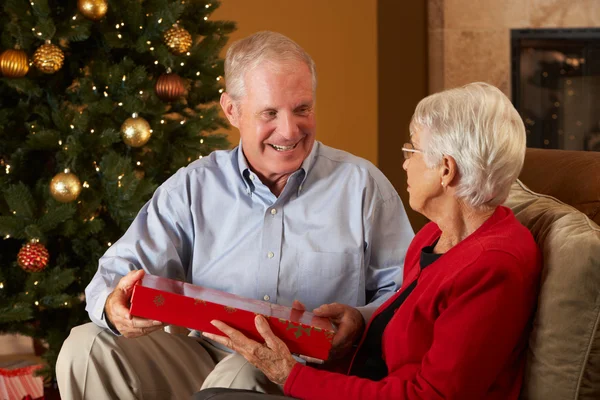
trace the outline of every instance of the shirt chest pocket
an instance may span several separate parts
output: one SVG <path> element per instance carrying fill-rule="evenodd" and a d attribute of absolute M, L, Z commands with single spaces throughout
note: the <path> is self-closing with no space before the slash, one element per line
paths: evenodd
<path fill-rule="evenodd" d="M 298 258 L 299 267 L 298 292 L 298 298 L 303 301 L 307 309 L 311 310 L 321 305 L 336 302 L 356 306 L 360 280 L 363 273 L 360 254 L 350 253 L 320 252 L 301 252 Z"/>

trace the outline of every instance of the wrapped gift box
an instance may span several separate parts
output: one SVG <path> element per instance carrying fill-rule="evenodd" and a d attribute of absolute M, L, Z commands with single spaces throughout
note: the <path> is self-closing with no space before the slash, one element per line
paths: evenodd
<path fill-rule="evenodd" d="M 255 328 L 254 318 L 258 314 L 265 316 L 275 334 L 285 342 L 292 353 L 312 357 L 323 360 L 327 359 L 335 331 L 329 319 L 316 316 L 312 313 L 257 300 L 245 298 L 225 292 L 151 275 L 145 275 L 141 282 L 134 287 L 130 311 L 132 315 L 160 321 L 166 323 L 215 334 L 224 335 L 209 322 L 213 320 L 219 320 L 240 331 L 250 338 L 259 342 L 265 342 Z"/>
<path fill-rule="evenodd" d="M 39 361 L 31 360 L 30 358 L 20 359 L 0 360 L 0 399 L 5 400 L 20 400 L 25 398 L 34 399 L 39 399 L 44 397 L 43 378 L 33 374 L 44 365 Z"/>

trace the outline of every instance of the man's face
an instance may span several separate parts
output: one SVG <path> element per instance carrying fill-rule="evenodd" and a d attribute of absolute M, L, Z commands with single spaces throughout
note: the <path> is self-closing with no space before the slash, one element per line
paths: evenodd
<path fill-rule="evenodd" d="M 284 63 L 276 63 L 267 61 L 245 74 L 245 95 L 231 109 L 230 122 L 239 129 L 245 156 L 252 170 L 268 182 L 273 182 L 298 170 L 304 160 L 310 153 L 314 143 L 316 128 L 311 74 L 307 65 L 299 61 L 291 61 Z"/>

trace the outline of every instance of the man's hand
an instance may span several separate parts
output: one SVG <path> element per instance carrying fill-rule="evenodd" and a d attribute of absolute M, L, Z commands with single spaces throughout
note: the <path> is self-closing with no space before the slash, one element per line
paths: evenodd
<path fill-rule="evenodd" d="M 130 302 L 135 284 L 144 277 L 144 270 L 135 270 L 130 272 L 120 280 L 117 286 L 114 290 L 108 297 L 105 304 L 105 318 L 124 336 L 128 338 L 133 338 L 145 335 L 159 329 L 163 328 L 164 324 L 159 321 L 136 317 L 132 317 L 129 311 Z"/>
<path fill-rule="evenodd" d="M 365 323 L 361 313 L 356 309 L 347 305 L 335 303 L 322 305 L 313 311 L 316 316 L 329 318 L 338 328 L 332 342 L 332 347 L 330 353 L 330 359 L 339 359 L 345 356 L 351 350 L 353 345 L 363 334 L 365 327 Z"/>
<path fill-rule="evenodd" d="M 301 311 L 305 311 L 306 309 L 305 305 L 301 302 L 298 300 L 294 300 L 292 306 L 293 309 Z"/>
<path fill-rule="evenodd" d="M 223 345 L 239 353 L 249 362 L 258 368 L 266 375 L 269 380 L 278 384 L 283 385 L 287 379 L 296 362 L 284 342 L 273 333 L 266 319 L 259 315 L 255 317 L 255 325 L 259 333 L 266 342 L 262 344 L 248 338 L 242 333 L 220 321 L 214 320 L 210 322 L 227 336 L 222 336 L 203 332 L 202 335 Z"/>

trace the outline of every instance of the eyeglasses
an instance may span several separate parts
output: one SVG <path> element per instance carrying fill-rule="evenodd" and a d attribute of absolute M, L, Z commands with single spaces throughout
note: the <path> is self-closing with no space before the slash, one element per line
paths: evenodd
<path fill-rule="evenodd" d="M 416 149 L 415 149 L 413 144 L 411 143 L 405 143 L 402 148 L 404 159 L 406 160 L 410 159 L 413 153 L 422 153 L 422 150 Z"/>

